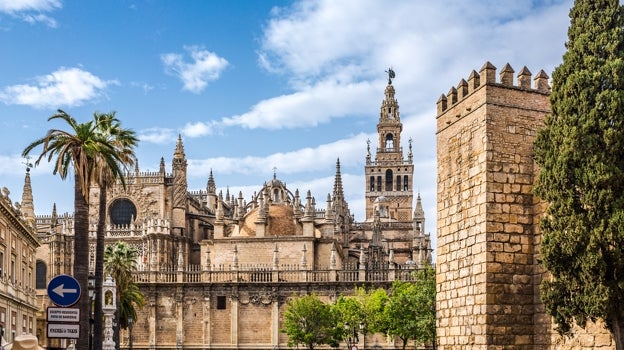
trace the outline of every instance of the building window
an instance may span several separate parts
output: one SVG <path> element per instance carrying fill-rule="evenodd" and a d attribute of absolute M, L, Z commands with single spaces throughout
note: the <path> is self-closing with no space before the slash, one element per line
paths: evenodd
<path fill-rule="evenodd" d="M 378 176 L 377 179 L 377 191 L 382 191 L 382 181 L 381 176 Z"/>
<path fill-rule="evenodd" d="M 404 177 L 404 181 L 403 185 L 404 191 L 408 191 L 409 189 L 408 185 L 409 181 L 409 178 L 406 174 Z"/>
<path fill-rule="evenodd" d="M 36 289 L 46 289 L 47 287 L 47 282 L 46 278 L 47 272 L 47 267 L 43 261 L 38 260 L 36 263 Z"/>
<path fill-rule="evenodd" d="M 392 149 L 394 148 L 394 144 L 393 135 L 390 133 L 386 135 L 385 144 L 385 148 L 388 149 Z"/>
<path fill-rule="evenodd" d="M 226 308 L 226 297 L 224 296 L 217 296 L 217 309 L 220 310 L 225 310 Z"/>
<path fill-rule="evenodd" d="M 401 191 L 401 177 L 402 176 L 398 175 L 396 177 L 396 189 L 397 191 Z"/>
<path fill-rule="evenodd" d="M 385 180 L 385 190 L 388 191 L 392 191 L 393 189 L 393 174 L 392 170 L 388 169 L 387 171 L 386 169 Z"/>
<path fill-rule="evenodd" d="M 136 219 L 136 215 L 137 211 L 135 205 L 130 200 L 126 199 L 117 199 L 111 204 L 110 209 L 110 219 L 112 224 L 117 225 L 130 225 L 132 220 Z"/>
<path fill-rule="evenodd" d="M 375 178 L 374 176 L 370 176 L 369 183 L 370 187 L 370 191 L 372 192 L 375 191 Z"/>

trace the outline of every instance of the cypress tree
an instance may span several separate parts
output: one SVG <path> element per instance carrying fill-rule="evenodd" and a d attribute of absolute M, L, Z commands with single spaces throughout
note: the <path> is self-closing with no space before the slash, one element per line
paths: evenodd
<path fill-rule="evenodd" d="M 540 170 L 534 190 L 536 195 L 549 204 L 542 223 L 541 263 L 550 274 L 541 284 L 541 297 L 548 313 L 553 316 L 559 332 L 568 333 L 575 324 L 585 328 L 587 321 L 603 320 L 615 339 L 617 349 L 624 349 L 624 118 L 624 16 L 618 0 L 576 0 L 570 12 L 571 20 L 563 63 L 554 70 L 551 98 L 551 114 L 546 117 L 544 127 L 538 132 L 534 146 L 534 156 Z"/>

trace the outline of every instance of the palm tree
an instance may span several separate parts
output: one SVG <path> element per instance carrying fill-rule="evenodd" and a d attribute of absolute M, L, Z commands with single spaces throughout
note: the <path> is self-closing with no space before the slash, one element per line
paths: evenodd
<path fill-rule="evenodd" d="M 117 299 L 119 323 L 122 328 L 126 329 L 128 326 L 128 320 L 131 315 L 134 320 L 137 320 L 136 308 L 142 308 L 145 300 L 136 283 L 133 283 L 132 274 L 137 268 L 137 251 L 131 246 L 124 242 L 118 242 L 113 245 L 106 246 L 104 257 L 104 271 L 116 281 Z"/>
<path fill-rule="evenodd" d="M 95 165 L 97 169 L 95 173 L 100 175 L 94 179 L 99 188 L 98 219 L 96 238 L 95 283 L 94 321 L 93 328 L 95 331 L 93 335 L 93 350 L 102 350 L 102 332 L 103 328 L 102 301 L 101 295 L 102 291 L 104 250 L 104 244 L 106 213 L 107 189 L 110 184 L 119 179 L 125 188 L 125 180 L 122 170 L 132 166 L 135 162 L 134 148 L 139 141 L 136 137 L 134 131 L 122 128 L 120 122 L 115 116 L 115 111 L 107 114 L 94 113 L 94 120 L 97 130 L 102 138 L 109 144 L 113 146 L 118 157 L 120 164 L 115 162 L 108 164 L 104 158 L 102 161 L 97 161 Z"/>
<path fill-rule="evenodd" d="M 77 349 L 87 349 L 89 345 L 89 322 L 88 273 L 89 246 L 88 239 L 88 208 L 89 186 L 100 177 L 96 164 L 103 162 L 110 166 L 116 167 L 121 161 L 120 157 L 116 152 L 116 147 L 108 142 L 103 136 L 94 120 L 83 123 L 77 123 L 75 119 L 62 110 L 58 110 L 57 113 L 48 118 L 48 121 L 59 119 L 65 121 L 71 130 L 50 129 L 45 136 L 30 143 L 21 154 L 26 157 L 32 150 L 40 145 L 44 149 L 34 163 L 36 167 L 43 158 L 47 158 L 48 162 L 54 160 L 53 174 L 57 174 L 64 180 L 72 168 L 74 172 L 74 255 L 73 274 L 81 286 L 81 294 L 78 304 L 80 311 L 80 326 L 81 332 L 76 344 Z"/>
<path fill-rule="evenodd" d="M 98 219 L 96 239 L 95 280 L 94 330 L 96 330 L 93 336 L 93 350 L 100 350 L 102 347 L 102 300 L 101 296 L 103 277 L 104 241 L 104 235 L 106 216 L 106 192 L 109 185 L 118 179 L 120 179 L 125 188 L 125 179 L 123 175 L 122 170 L 126 169 L 135 163 L 135 159 L 134 148 L 138 142 L 134 132 L 130 130 L 121 128 L 121 125 L 114 112 L 106 114 L 94 113 L 94 121 L 97 126 L 98 131 L 105 140 L 114 147 L 121 164 L 107 164 L 105 161 L 97 162 L 98 172 L 100 176 L 96 181 L 99 188 Z M 121 168 L 117 165 L 122 165 L 124 169 Z"/>

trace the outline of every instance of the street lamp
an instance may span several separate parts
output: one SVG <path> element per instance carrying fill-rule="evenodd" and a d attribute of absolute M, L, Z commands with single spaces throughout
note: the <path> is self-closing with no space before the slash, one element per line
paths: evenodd
<path fill-rule="evenodd" d="M 350 323 L 345 323 L 344 325 L 345 331 L 347 335 L 346 339 L 345 339 L 347 347 L 348 350 L 358 350 L 357 343 L 359 343 L 359 333 L 364 331 L 364 325 L 361 321 L 359 324 L 359 330 L 355 327 L 351 327 Z"/>
<path fill-rule="evenodd" d="M 133 348 L 133 338 L 132 334 L 133 322 L 134 322 L 133 317 L 131 314 L 130 316 L 128 316 L 129 335 L 129 349 L 132 350 Z"/>

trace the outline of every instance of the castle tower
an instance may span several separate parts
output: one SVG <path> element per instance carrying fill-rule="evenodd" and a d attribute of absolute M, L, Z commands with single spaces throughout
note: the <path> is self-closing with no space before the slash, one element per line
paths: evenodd
<path fill-rule="evenodd" d="M 398 102 L 395 97 L 395 90 L 392 84 L 393 71 L 389 70 L 390 77 L 385 90 L 385 98 L 382 102 L 377 126 L 378 136 L 378 145 L 374 161 L 371 159 L 369 143 L 365 169 L 366 183 L 365 195 L 366 201 L 366 220 L 371 221 L 374 217 L 374 202 L 377 197 L 384 196 L 390 202 L 388 215 L 392 219 L 399 221 L 411 221 L 413 194 L 413 164 L 411 159 L 404 160 L 401 141 L 402 124 L 400 118 Z"/>
<path fill-rule="evenodd" d="M 183 235 L 185 227 L 186 201 L 186 196 L 188 191 L 187 186 L 187 163 L 182 142 L 181 136 L 179 135 L 174 154 L 172 163 L 173 177 L 173 189 L 172 212 L 172 219 L 171 223 L 172 227 L 172 234 Z"/>
<path fill-rule="evenodd" d="M 539 269 L 535 255 L 539 243 L 536 201 L 531 192 L 535 171 L 532 156 L 532 145 L 537 129 L 550 109 L 548 78 L 542 70 L 535 78 L 535 85 L 531 88 L 530 73 L 525 67 L 518 76 L 518 84 L 513 84 L 513 70 L 508 64 L 503 68 L 497 83 L 495 67 L 487 61 L 479 73 L 473 71 L 468 80 L 463 80 L 446 95 L 442 95 L 437 104 L 437 151 L 438 169 L 437 192 L 437 306 L 438 320 L 437 335 L 440 349 L 527 349 L 544 348 L 546 334 L 551 328 L 540 315 L 538 285 Z"/>

